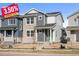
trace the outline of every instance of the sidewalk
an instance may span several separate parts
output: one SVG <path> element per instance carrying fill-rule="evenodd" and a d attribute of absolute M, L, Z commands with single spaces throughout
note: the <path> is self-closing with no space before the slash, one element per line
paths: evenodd
<path fill-rule="evenodd" d="M 50 49 L 38 51 L 26 49 L 0 49 L 0 56 L 5 56 L 3 55 L 8 56 L 14 56 L 19 55 L 17 56 L 21 55 L 19 56 L 23 55 L 21 56 L 25 55 L 24 56 L 28 55 L 29 56 L 33 55 L 34 56 L 47 56 L 45 55 L 50 56 L 55 55 L 53 56 L 57 55 L 61 56 L 62 55 L 68 55 L 66 56 L 71 55 L 79 55 L 79 49 L 75 50 L 77 49 L 54 49 L 48 50 Z"/>

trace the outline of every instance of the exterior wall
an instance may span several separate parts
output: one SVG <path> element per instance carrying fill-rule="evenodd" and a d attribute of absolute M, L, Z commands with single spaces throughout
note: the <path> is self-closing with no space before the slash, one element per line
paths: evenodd
<path fill-rule="evenodd" d="M 57 25 L 56 26 L 54 29 L 53 34 L 53 42 L 60 42 L 60 38 L 62 34 L 61 28 Z"/>
<path fill-rule="evenodd" d="M 38 13 L 36 22 L 36 26 L 46 25 L 45 24 L 45 15 L 44 15 L 40 13 Z M 39 21 L 39 16 L 42 16 L 42 19 L 40 20 Z"/>
<path fill-rule="evenodd" d="M 63 20 L 61 16 L 62 15 L 58 15 L 57 17 L 56 15 L 56 23 L 59 27 L 60 25 L 60 28 L 63 28 Z"/>
<path fill-rule="evenodd" d="M 56 23 L 56 19 L 55 18 L 57 17 L 53 16 L 49 16 L 51 17 L 47 17 L 47 24 L 49 24 Z"/>
<path fill-rule="evenodd" d="M 62 31 L 61 30 L 63 27 L 63 23 L 62 19 L 60 15 L 56 16 L 56 25 L 53 32 L 53 42 L 60 42 L 60 38 L 62 35 Z"/>
<path fill-rule="evenodd" d="M 26 34 L 27 30 L 34 30 L 34 26 L 36 25 L 36 17 L 34 17 L 34 24 L 26 24 L 27 22 L 26 23 L 27 18 L 23 18 L 23 36 L 22 43 L 33 43 L 35 38 L 36 37 L 27 37 L 27 32 Z"/>
<path fill-rule="evenodd" d="M 76 14 L 68 18 L 68 26 L 79 26 L 79 18 L 78 20 L 77 16 L 79 16 L 79 12 L 78 14 Z M 76 23 L 74 20 L 76 18 Z"/>

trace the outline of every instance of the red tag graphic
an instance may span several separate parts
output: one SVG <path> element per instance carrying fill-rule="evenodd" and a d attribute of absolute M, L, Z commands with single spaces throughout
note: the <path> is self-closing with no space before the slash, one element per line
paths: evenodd
<path fill-rule="evenodd" d="M 18 15 L 19 11 L 19 9 L 18 4 L 12 4 L 12 5 L 5 7 L 1 8 L 2 15 L 5 19 L 6 18 L 12 17 Z"/>

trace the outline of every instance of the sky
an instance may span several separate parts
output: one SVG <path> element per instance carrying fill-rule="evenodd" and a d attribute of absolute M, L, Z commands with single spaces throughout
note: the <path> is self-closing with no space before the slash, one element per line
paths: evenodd
<path fill-rule="evenodd" d="M 52 12 L 61 12 L 63 16 L 64 20 L 64 22 L 63 26 L 66 27 L 67 25 L 67 17 L 72 14 L 78 11 L 79 11 L 79 3 L 18 3 L 19 8 L 20 10 L 19 14 L 23 15 L 23 14 L 29 10 L 29 9 L 34 8 L 41 11 L 45 13 Z M 0 3 L 0 16 L 1 14 L 1 8 L 5 6 L 11 5 L 11 3 Z"/>

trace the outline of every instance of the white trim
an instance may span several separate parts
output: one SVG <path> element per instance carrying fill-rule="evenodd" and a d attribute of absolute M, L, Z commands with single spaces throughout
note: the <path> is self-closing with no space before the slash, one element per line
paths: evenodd
<path fill-rule="evenodd" d="M 12 29 L 12 36 L 13 38 L 14 31 Z"/>
<path fill-rule="evenodd" d="M 52 35 L 51 31 L 52 32 L 51 28 L 50 27 L 50 43 L 52 43 L 51 33 Z"/>
<path fill-rule="evenodd" d="M 6 30 L 4 30 L 4 37 L 6 37 Z"/>
<path fill-rule="evenodd" d="M 26 25 L 32 25 L 35 23 L 31 23 L 31 17 L 27 17 L 26 20 Z M 29 18 L 29 22 L 30 20 L 29 24 L 27 24 L 27 18 Z M 34 22 L 34 18 L 33 16 L 33 20 Z"/>
<path fill-rule="evenodd" d="M 27 33 L 27 31 L 30 31 L 30 37 L 29 35 L 30 39 L 32 36 L 31 35 L 31 31 L 34 31 L 34 29 L 27 29 L 26 31 L 26 35 L 28 38 Z"/>
<path fill-rule="evenodd" d="M 43 13 L 43 12 L 37 9 L 33 8 L 29 9 L 26 13 L 25 11 L 24 16 L 25 14 L 30 12 L 32 10 L 37 10 L 35 11 L 39 12 Z M 44 13 L 44 14 L 45 14 L 46 13 Z"/>
<path fill-rule="evenodd" d="M 14 18 L 12 20 L 15 20 L 15 24 L 11 24 L 10 21 L 11 19 L 8 19 L 8 25 L 16 25 L 17 21 L 16 20 L 18 19 Z"/>
<path fill-rule="evenodd" d="M 35 42 L 39 42 L 37 40 L 37 30 L 35 30 L 35 38 L 36 36 Z"/>
<path fill-rule="evenodd" d="M 45 28 L 44 31 L 44 42 L 46 42 L 45 39 Z"/>

